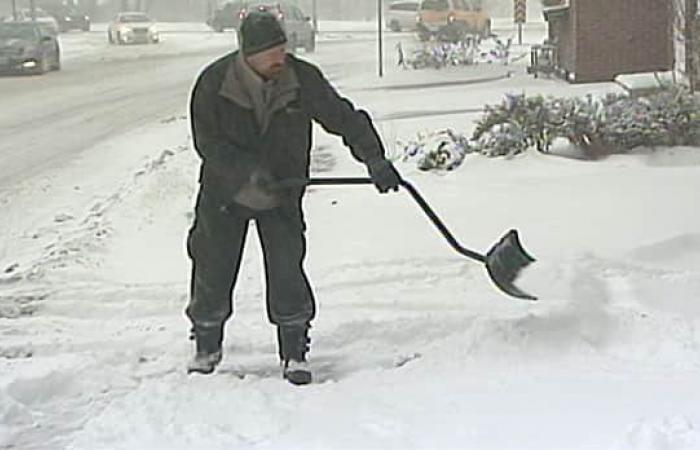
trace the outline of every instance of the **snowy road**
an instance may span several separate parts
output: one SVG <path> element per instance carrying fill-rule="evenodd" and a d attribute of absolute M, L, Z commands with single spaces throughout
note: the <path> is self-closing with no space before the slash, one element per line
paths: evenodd
<path fill-rule="evenodd" d="M 0 93 L 3 105 L 0 116 L 0 192 L 7 189 L 18 181 L 33 176 L 48 168 L 68 162 L 78 154 L 90 148 L 100 141 L 142 125 L 182 111 L 188 90 L 199 67 L 225 50 L 223 41 L 221 47 L 207 48 L 197 54 L 160 54 L 103 61 L 105 53 L 101 51 L 73 59 L 65 57 L 63 70 L 38 77 L 0 77 Z M 79 35 L 71 34 L 62 40 L 69 41 Z M 103 49 L 126 53 L 124 48 L 107 49 Z M 63 42 L 64 48 L 71 42 Z"/>

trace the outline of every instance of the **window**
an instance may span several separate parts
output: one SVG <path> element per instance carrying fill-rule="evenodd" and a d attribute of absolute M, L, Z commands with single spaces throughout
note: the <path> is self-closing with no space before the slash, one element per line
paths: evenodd
<path fill-rule="evenodd" d="M 472 9 L 465 0 L 453 0 L 453 5 L 454 9 L 459 10 L 470 10 Z"/>
<path fill-rule="evenodd" d="M 418 7 L 418 3 L 412 2 L 404 2 L 402 3 L 395 3 L 390 5 L 388 9 L 395 11 L 406 11 L 413 12 L 417 11 Z"/>
<path fill-rule="evenodd" d="M 150 18 L 144 14 L 123 14 L 125 15 L 120 15 L 118 21 L 123 23 L 142 22 L 150 22 Z"/>
<path fill-rule="evenodd" d="M 7 25 L 3 24 L 0 28 L 0 38 L 5 39 L 17 38 L 22 39 L 31 39 L 36 38 L 37 34 L 36 29 L 32 26 L 26 26 L 22 24 L 16 24 L 12 23 Z"/>
<path fill-rule="evenodd" d="M 40 33 L 40 37 L 55 37 L 56 35 L 56 31 L 47 26 L 39 26 Z"/>
<path fill-rule="evenodd" d="M 545 11 L 549 9 L 559 9 L 568 8 L 569 6 L 569 0 L 542 0 L 543 8 Z"/>
<path fill-rule="evenodd" d="M 424 0 L 421 6 L 421 9 L 426 10 L 445 11 L 449 9 L 448 0 Z"/>
<path fill-rule="evenodd" d="M 304 21 L 305 17 L 298 7 L 292 6 L 290 8 L 292 20 L 293 19 L 297 21 Z"/>

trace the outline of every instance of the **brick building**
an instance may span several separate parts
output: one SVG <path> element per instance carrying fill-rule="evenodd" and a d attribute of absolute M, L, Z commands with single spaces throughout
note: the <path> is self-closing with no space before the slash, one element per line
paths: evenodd
<path fill-rule="evenodd" d="M 556 46 L 558 57 L 558 69 L 570 82 L 610 81 L 618 74 L 672 70 L 674 60 L 673 29 L 673 11 L 670 0 L 544 0 L 543 12 L 548 23 L 550 41 Z"/>

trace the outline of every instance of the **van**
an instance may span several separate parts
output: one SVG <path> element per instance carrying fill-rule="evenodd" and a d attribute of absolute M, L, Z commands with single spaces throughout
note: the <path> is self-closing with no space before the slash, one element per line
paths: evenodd
<path fill-rule="evenodd" d="M 385 15 L 385 20 L 386 26 L 389 30 L 397 32 L 405 30 L 416 31 L 417 21 L 417 14 L 420 3 L 418 0 L 399 0 L 391 3 L 388 5 Z"/>
<path fill-rule="evenodd" d="M 474 35 L 487 38 L 491 33 L 491 19 L 482 9 L 481 0 L 422 0 L 418 11 L 417 26 L 420 40 L 428 40 L 434 37 L 439 40 L 456 41 L 462 40 L 468 35 Z"/>

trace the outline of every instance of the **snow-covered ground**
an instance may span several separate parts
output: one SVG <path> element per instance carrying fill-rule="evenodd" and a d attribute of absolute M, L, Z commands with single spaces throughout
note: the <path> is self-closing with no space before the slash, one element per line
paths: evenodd
<path fill-rule="evenodd" d="M 523 276 L 519 286 L 541 297 L 537 303 L 505 298 L 490 282 L 482 266 L 454 254 L 406 193 L 378 196 L 371 187 L 315 188 L 306 197 L 309 247 L 306 265 L 318 298 L 319 313 L 311 335 L 315 384 L 298 389 L 280 379 L 273 328 L 266 322 L 259 246 L 252 235 L 235 295 L 236 317 L 228 323 L 224 361 L 215 376 L 186 376 L 183 367 L 192 350 L 183 310 L 187 297 L 189 265 L 183 245 L 191 220 L 198 168 L 184 115 L 175 115 L 105 142 L 71 163 L 17 188 L 14 203 L 33 205 L 11 237 L 28 250 L 0 265 L 0 448 L 41 449 L 621 449 L 657 450 L 700 449 L 700 211 L 700 149 L 692 148 L 644 149 L 594 162 L 531 152 L 508 160 L 471 155 L 452 173 L 420 173 L 412 163 L 397 163 L 403 175 L 417 186 L 464 245 L 485 252 L 508 228 L 519 228 L 524 245 L 538 260 Z M 394 139 L 409 139 L 418 131 L 449 127 L 469 132 L 477 115 L 454 112 L 499 101 L 505 92 L 578 95 L 620 89 L 612 84 L 575 86 L 526 76 L 521 65 L 487 66 L 437 71 L 405 71 L 391 67 L 380 82 L 371 67 L 361 71 L 330 63 L 326 70 L 343 92 L 372 113 L 392 155 L 398 153 Z M 312 170 L 317 175 L 352 176 L 365 174 L 336 139 L 317 130 Z M 346 64 L 363 60 L 360 47 L 351 47 Z M 438 85 L 467 79 L 494 78 L 481 84 Z M 395 88 L 430 83 L 431 88 Z M 308 57 L 324 62 L 323 52 Z"/>

